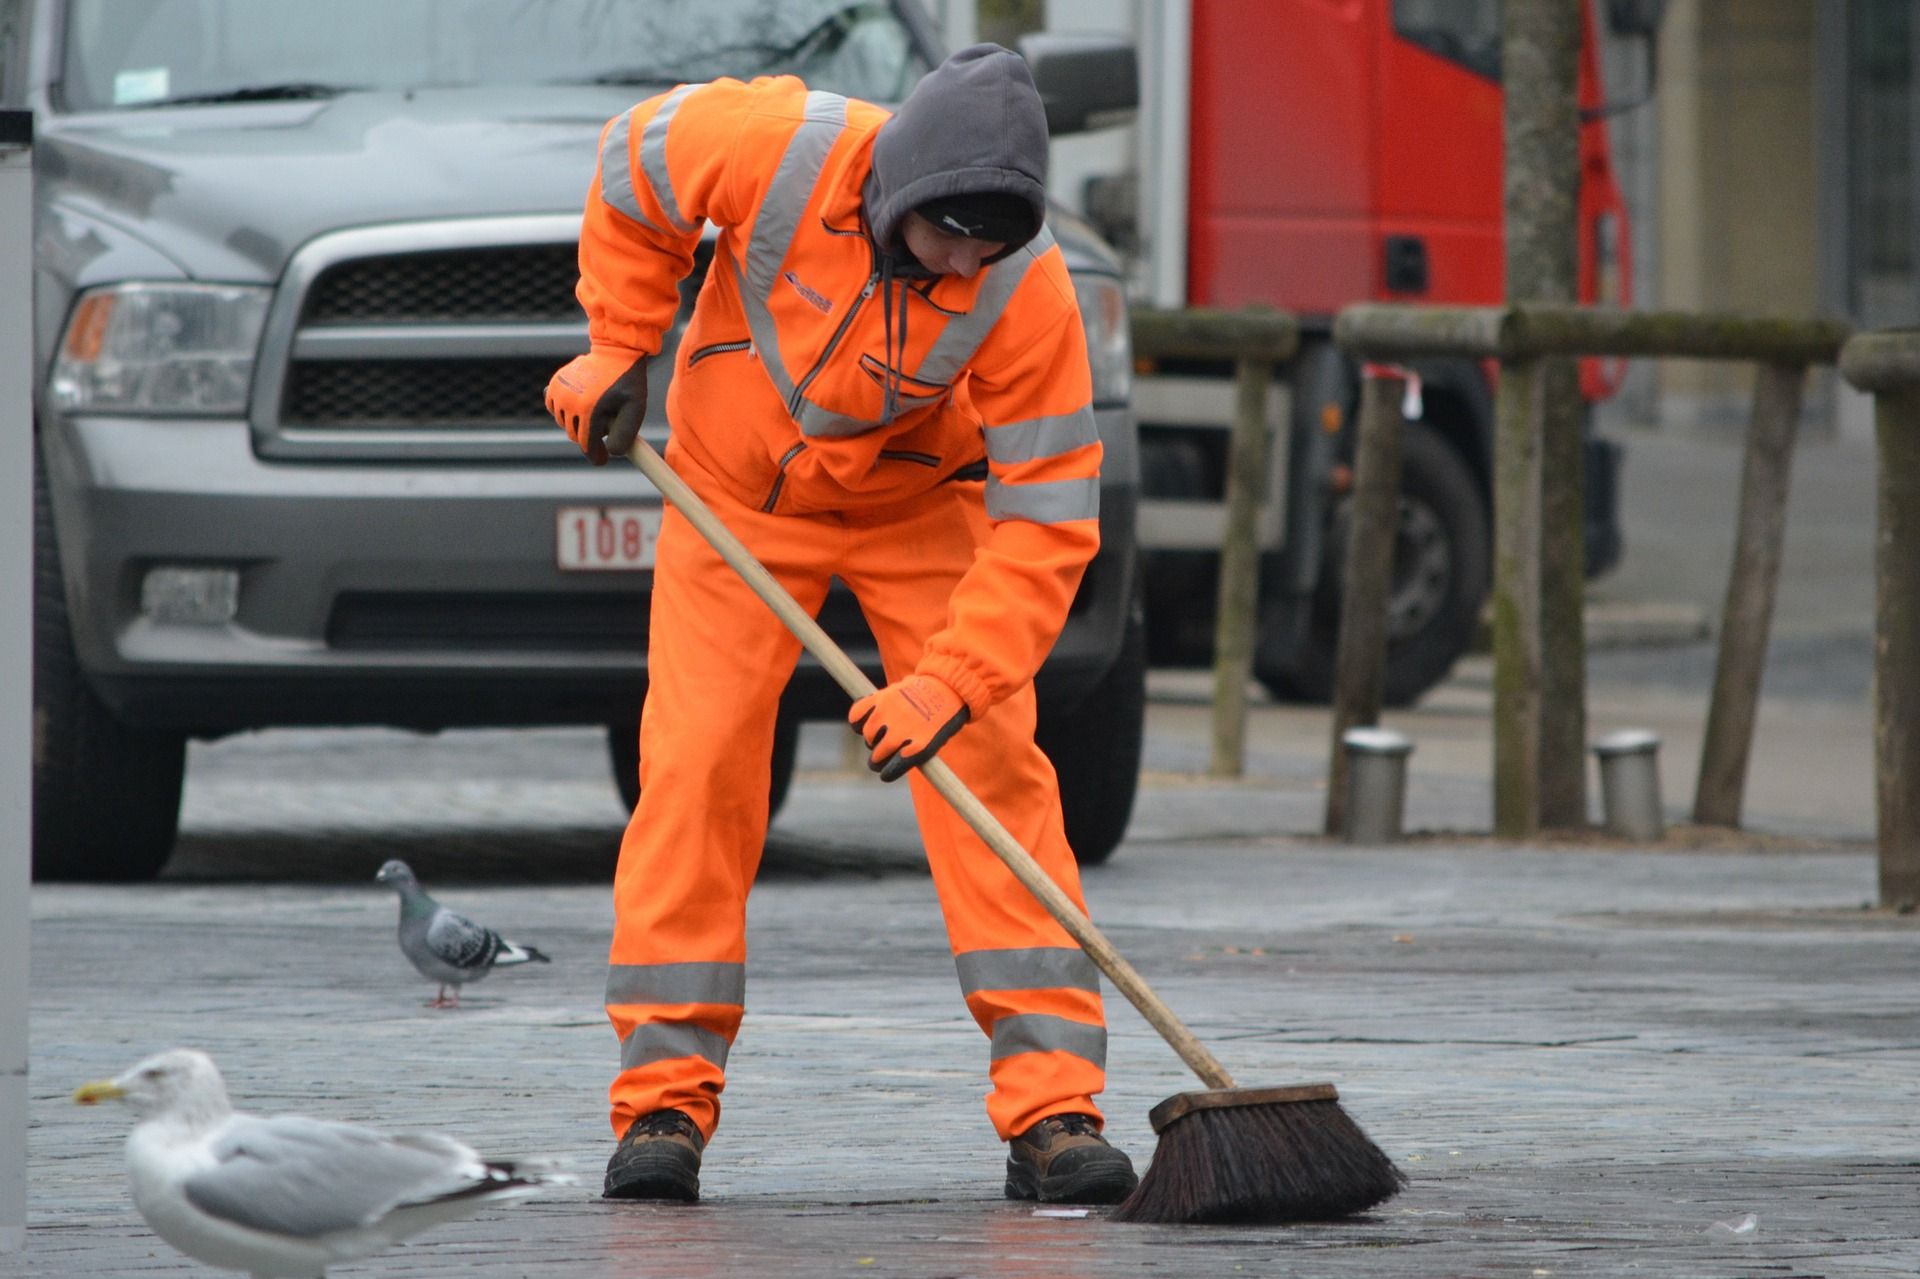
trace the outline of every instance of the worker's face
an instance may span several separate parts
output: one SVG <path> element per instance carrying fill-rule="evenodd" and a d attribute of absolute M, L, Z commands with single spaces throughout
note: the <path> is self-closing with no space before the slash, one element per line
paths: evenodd
<path fill-rule="evenodd" d="M 1002 242 L 982 240 L 956 234 L 942 228 L 916 212 L 908 212 L 904 223 L 903 235 L 907 248 L 923 267 L 937 274 L 950 274 L 969 279 L 976 274 L 986 260 L 1002 252 L 1007 246 Z"/>

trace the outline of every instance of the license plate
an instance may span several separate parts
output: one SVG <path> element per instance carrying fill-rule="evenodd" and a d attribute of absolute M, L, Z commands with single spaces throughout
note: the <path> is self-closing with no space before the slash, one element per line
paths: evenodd
<path fill-rule="evenodd" d="M 663 509 L 656 506 L 609 506 L 605 507 L 561 507 L 557 513 L 556 530 L 557 565 L 562 571 L 629 571 L 652 567 Z"/>

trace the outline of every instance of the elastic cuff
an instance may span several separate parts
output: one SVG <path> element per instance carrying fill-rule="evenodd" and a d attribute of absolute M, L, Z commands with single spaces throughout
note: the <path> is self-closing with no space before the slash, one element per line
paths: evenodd
<path fill-rule="evenodd" d="M 972 721 L 977 721 L 984 717 L 997 700 L 985 682 L 965 666 L 960 659 L 946 654 L 927 654 L 916 667 L 916 672 L 936 678 L 948 685 L 965 703 Z"/>
<path fill-rule="evenodd" d="M 652 353 L 611 343 L 590 342 L 590 353 L 597 356 L 605 356 L 622 360 L 629 364 L 651 357 Z"/>

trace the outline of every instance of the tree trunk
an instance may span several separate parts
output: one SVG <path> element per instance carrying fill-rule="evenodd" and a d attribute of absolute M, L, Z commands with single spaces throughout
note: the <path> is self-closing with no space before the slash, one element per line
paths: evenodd
<path fill-rule="evenodd" d="M 1555 360 L 1538 365 L 1542 409 L 1532 422 L 1532 441 L 1503 426 L 1495 450 L 1522 448 L 1536 455 L 1532 462 L 1496 460 L 1496 476 L 1539 475 L 1540 548 L 1535 555 L 1498 555 L 1497 571 L 1539 573 L 1538 586 L 1496 582 L 1496 602 L 1528 602 L 1530 615 L 1514 616 L 1495 628 L 1496 690 L 1537 684 L 1538 697 L 1520 697 L 1510 712 L 1534 718 L 1532 725 L 1510 725 L 1507 740 L 1534 758 L 1497 761 L 1495 809 L 1503 824 L 1529 830 L 1536 822 L 1573 826 L 1585 823 L 1585 654 L 1583 629 L 1584 553 L 1571 554 L 1568 547 L 1583 546 L 1584 452 L 1577 379 L 1554 371 Z M 1503 5 L 1506 279 L 1508 302 L 1574 300 L 1577 263 L 1578 122 L 1576 88 L 1582 25 L 1580 0 L 1532 0 Z M 1535 643 L 1512 642 L 1524 631 L 1538 636 Z M 1502 785 L 1521 789 L 1502 797 Z M 1537 654 L 1537 671 L 1524 669 Z M 1521 497 L 1518 509 L 1535 506 Z M 1511 637 L 1505 652 L 1498 640 Z"/>

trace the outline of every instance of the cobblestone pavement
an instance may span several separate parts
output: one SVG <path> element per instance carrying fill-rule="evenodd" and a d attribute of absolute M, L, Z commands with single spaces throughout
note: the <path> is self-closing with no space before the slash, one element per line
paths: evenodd
<path fill-rule="evenodd" d="M 1087 881 L 1095 916 L 1120 948 L 1244 1083 L 1336 1080 L 1347 1108 L 1413 1179 L 1408 1191 L 1361 1220 L 1292 1228 L 1164 1228 L 1045 1216 L 999 1198 L 1000 1149 L 981 1115 L 985 1046 L 964 1013 L 901 791 L 840 771 L 838 736 L 803 735 L 802 776 L 778 825 L 750 917 L 749 1012 L 698 1207 L 611 1206 L 594 1197 L 609 1142 L 602 1105 L 614 1047 L 598 1007 L 608 926 L 606 879 L 619 814 L 596 733 L 278 734 L 195 749 L 180 853 L 160 883 L 137 887 L 37 886 L 35 893 L 29 1249 L 0 1261 L 0 1275 L 194 1273 L 132 1211 L 120 1166 L 125 1116 L 69 1104 L 71 1088 L 175 1043 L 213 1052 L 240 1106 L 450 1132 L 494 1153 L 555 1156 L 581 1183 L 453 1225 L 335 1274 L 508 1276 L 957 1275 L 1906 1275 L 1920 1269 L 1915 921 L 1875 911 L 1871 850 L 1857 839 L 1690 831 L 1644 849 L 1601 838 L 1513 847 L 1471 834 L 1485 782 L 1433 774 L 1415 836 L 1394 847 L 1350 847 L 1316 838 L 1318 749 L 1282 708 L 1256 707 L 1247 780 L 1209 783 L 1190 775 L 1192 707 L 1156 701 L 1147 784 L 1130 841 Z M 394 901 L 370 876 L 399 853 L 444 900 L 555 956 L 473 987 L 461 1012 L 435 1012 L 393 943 Z M 1152 1153 L 1148 1108 L 1197 1084 L 1139 1016 L 1111 995 L 1110 1133 L 1141 1160 Z M 1759 1228 L 1747 1243 L 1710 1233 L 1752 1212 Z"/>

